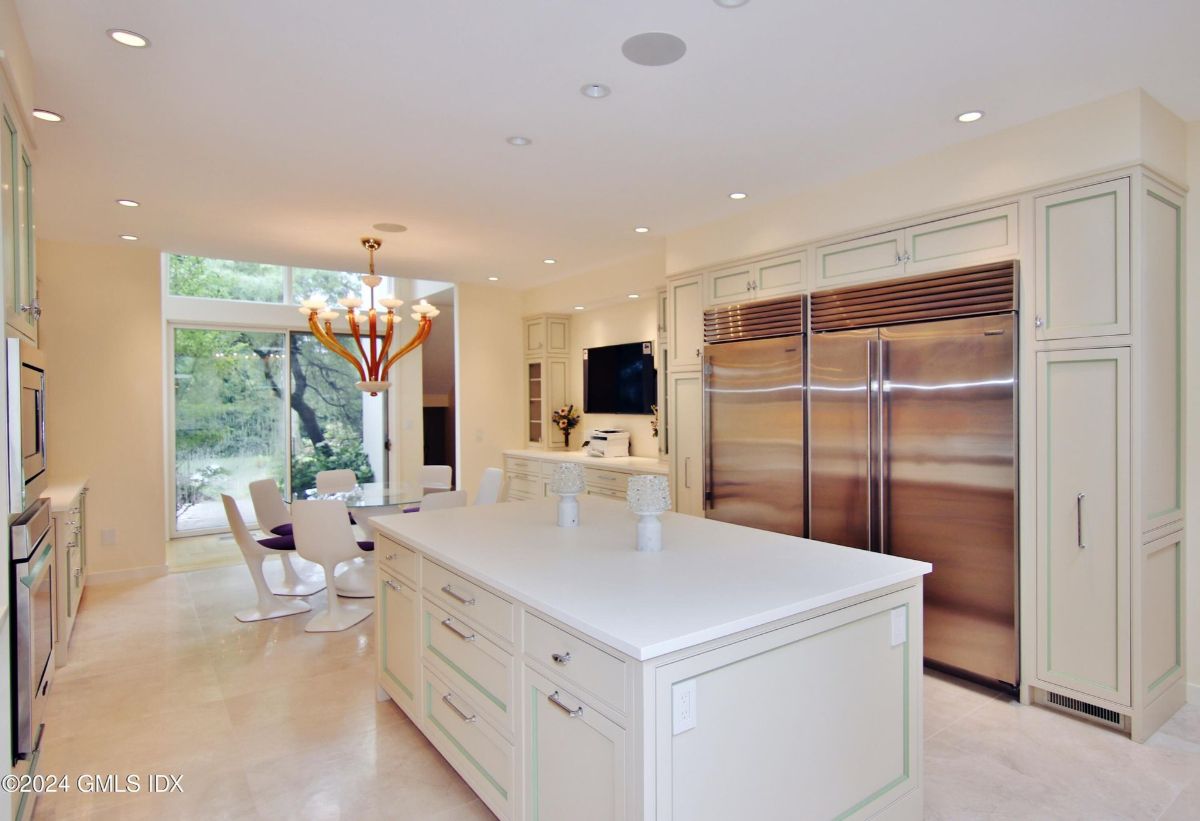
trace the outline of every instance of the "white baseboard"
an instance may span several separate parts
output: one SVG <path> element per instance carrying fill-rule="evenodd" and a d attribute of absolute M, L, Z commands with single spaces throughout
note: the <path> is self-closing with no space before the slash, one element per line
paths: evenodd
<path fill-rule="evenodd" d="M 166 564 L 127 569 L 89 573 L 85 582 L 89 585 L 104 585 L 151 578 L 167 575 L 168 569 Z"/>
<path fill-rule="evenodd" d="M 1186 699 L 1188 704 L 1200 704 L 1200 684 L 1188 682 L 1186 690 Z"/>

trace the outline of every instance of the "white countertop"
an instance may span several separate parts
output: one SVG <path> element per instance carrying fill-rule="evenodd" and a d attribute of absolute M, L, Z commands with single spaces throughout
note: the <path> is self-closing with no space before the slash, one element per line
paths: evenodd
<path fill-rule="evenodd" d="M 591 457 L 583 449 L 561 450 L 512 449 L 503 451 L 504 455 L 538 460 L 568 462 L 576 462 L 587 466 L 664 475 L 670 473 L 668 464 L 656 458 L 632 456 L 626 457 Z"/>
<path fill-rule="evenodd" d="M 579 498 L 581 526 L 561 529 L 555 525 L 557 498 L 371 518 L 372 525 L 440 562 L 635 659 L 646 660 L 916 578 L 933 570 L 927 563 L 817 542 L 675 513 L 663 514 L 663 552 L 642 554 L 634 549 L 636 517 L 623 502 L 588 496 Z"/>
<path fill-rule="evenodd" d="M 72 481 L 62 482 L 57 482 L 49 486 L 43 493 L 43 497 L 49 497 L 52 511 L 57 512 L 67 510 L 75 498 L 89 481 L 85 478 Z"/>

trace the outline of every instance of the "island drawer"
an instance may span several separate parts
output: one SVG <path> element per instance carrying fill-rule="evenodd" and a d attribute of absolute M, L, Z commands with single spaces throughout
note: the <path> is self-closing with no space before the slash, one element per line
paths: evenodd
<path fill-rule="evenodd" d="M 504 457 L 505 471 L 510 474 L 518 473 L 535 477 L 541 474 L 540 462 L 531 459 L 509 456 Z"/>
<path fill-rule="evenodd" d="M 587 467 L 584 471 L 586 484 L 597 489 L 605 489 L 615 491 L 624 494 L 627 489 L 627 485 L 630 474 L 613 470 L 599 468 Z"/>
<path fill-rule="evenodd" d="M 626 667 L 624 661 L 526 611 L 523 618 L 525 655 L 553 671 L 558 676 L 587 690 L 621 712 L 626 712 Z"/>
<path fill-rule="evenodd" d="M 508 492 L 510 496 L 527 499 L 543 497 L 543 484 L 541 479 L 524 475 L 509 473 L 508 478 Z"/>
<path fill-rule="evenodd" d="M 480 720 L 473 702 L 456 688 L 449 686 L 426 667 L 423 671 L 423 696 L 422 722 L 426 734 L 437 748 L 488 806 L 502 819 L 511 818 L 511 798 L 515 785 L 515 751 L 512 745 L 484 721 Z"/>
<path fill-rule="evenodd" d="M 415 584 L 417 579 L 418 559 L 416 552 L 381 534 L 376 535 L 376 552 L 377 560 L 383 567 Z"/>
<path fill-rule="evenodd" d="M 512 700 L 514 689 L 514 661 L 511 655 L 477 632 L 468 624 L 443 610 L 427 598 L 423 598 L 421 629 L 422 652 L 424 659 L 480 707 L 482 712 L 499 727 L 509 732 L 513 731 Z"/>
<path fill-rule="evenodd" d="M 452 612 L 460 614 L 476 625 L 490 631 L 510 643 L 514 640 L 513 615 L 513 604 L 467 579 L 462 576 L 423 557 L 422 562 L 423 587 L 442 605 Z"/>
<path fill-rule="evenodd" d="M 593 486 L 589 486 L 585 492 L 589 495 L 598 496 L 620 500 L 627 499 L 627 493 L 623 490 L 612 488 L 600 488 Z"/>

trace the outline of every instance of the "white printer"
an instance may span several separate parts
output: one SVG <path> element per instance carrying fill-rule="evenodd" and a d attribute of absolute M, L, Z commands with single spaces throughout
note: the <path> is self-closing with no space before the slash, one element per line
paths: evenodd
<path fill-rule="evenodd" d="M 625 457 L 629 456 L 630 438 L 630 432 L 613 429 L 593 429 L 589 435 L 587 452 L 589 456 L 600 457 Z"/>

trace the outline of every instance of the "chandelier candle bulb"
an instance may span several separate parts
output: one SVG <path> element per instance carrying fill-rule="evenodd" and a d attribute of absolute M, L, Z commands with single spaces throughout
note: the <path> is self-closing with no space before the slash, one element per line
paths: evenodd
<path fill-rule="evenodd" d="M 418 328 L 409 341 L 393 354 L 391 349 L 395 327 L 400 320 L 394 311 L 403 304 L 403 300 L 382 297 L 378 302 L 386 309 L 384 333 L 380 339 L 379 312 L 376 308 L 375 288 L 382 284 L 383 278 L 375 273 L 374 252 L 381 247 L 381 239 L 365 237 L 360 241 L 370 254 L 369 273 L 362 277 L 362 283 L 370 292 L 370 301 L 365 316 L 355 313 L 364 301 L 357 297 L 346 297 L 337 301 L 346 309 L 345 319 L 357 350 L 357 355 L 338 340 L 332 324 L 339 314 L 327 306 L 322 298 L 313 296 L 303 301 L 301 311 L 308 313 L 310 330 L 324 346 L 354 366 L 361 380 L 355 383 L 358 389 L 373 396 L 389 389 L 389 370 L 399 359 L 422 345 L 431 332 L 433 318 L 439 314 L 437 308 L 423 300 L 413 308 L 413 318 L 419 321 Z M 359 324 L 364 318 L 367 326 L 364 330 Z"/>

